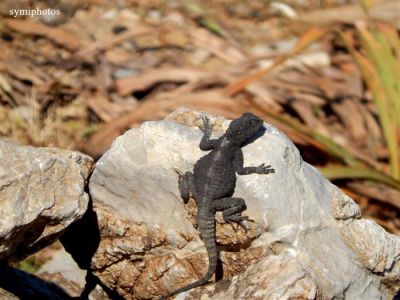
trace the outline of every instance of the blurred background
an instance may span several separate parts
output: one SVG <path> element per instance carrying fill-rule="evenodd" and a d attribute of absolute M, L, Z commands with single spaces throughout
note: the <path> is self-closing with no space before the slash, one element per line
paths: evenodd
<path fill-rule="evenodd" d="M 305 161 L 312 164 L 356 201 L 362 209 L 364 217 L 373 219 L 391 233 L 400 234 L 400 4 L 398 0 L 363 1 L 325 0 L 266 1 L 234 0 L 203 1 L 159 0 L 65 0 L 27 1 L 1 0 L 0 5 L 0 138 L 22 144 L 78 150 L 97 158 L 105 152 L 116 137 L 128 129 L 139 126 L 144 121 L 161 119 L 180 106 L 224 116 L 233 119 L 248 111 L 255 113 L 284 132 L 299 148 Z M 28 269 L 46 260 L 48 256 L 45 249 L 23 268 Z"/>

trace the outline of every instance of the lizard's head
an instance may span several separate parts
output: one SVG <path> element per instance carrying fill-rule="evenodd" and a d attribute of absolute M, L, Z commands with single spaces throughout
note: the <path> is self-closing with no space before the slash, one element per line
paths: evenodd
<path fill-rule="evenodd" d="M 251 113 L 245 113 L 239 118 L 232 121 L 229 126 L 227 130 L 226 135 L 230 140 L 236 143 L 241 144 L 247 141 L 256 134 L 263 125 L 263 120 L 257 116 Z"/>

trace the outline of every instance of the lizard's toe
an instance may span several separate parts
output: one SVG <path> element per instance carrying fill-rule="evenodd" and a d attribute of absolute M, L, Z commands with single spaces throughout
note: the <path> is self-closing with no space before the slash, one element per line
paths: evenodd
<path fill-rule="evenodd" d="M 186 176 L 179 176 L 178 182 L 178 186 L 180 193 L 181 197 L 186 204 L 189 199 L 190 195 L 190 191 L 188 183 L 186 178 L 184 177 Z"/>
<path fill-rule="evenodd" d="M 245 231 L 248 231 L 249 228 L 246 226 L 245 221 L 253 222 L 255 221 L 251 219 L 247 216 L 243 216 L 239 214 L 233 214 L 235 215 L 225 216 L 223 221 L 231 223 L 236 223 L 240 225 Z"/>
<path fill-rule="evenodd" d="M 267 167 L 264 167 L 263 173 L 266 174 L 275 173 L 275 170 L 269 166 L 265 166 Z"/>

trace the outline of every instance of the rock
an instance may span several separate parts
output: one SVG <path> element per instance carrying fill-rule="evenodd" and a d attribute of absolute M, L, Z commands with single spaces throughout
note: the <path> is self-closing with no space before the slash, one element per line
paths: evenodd
<path fill-rule="evenodd" d="M 21 298 L 19 298 L 13 294 L 5 290 L 0 287 L 0 299 L 13 300 L 18 300 Z"/>
<path fill-rule="evenodd" d="M 244 272 L 231 280 L 227 280 L 221 281 L 214 285 L 210 285 L 195 289 L 190 294 L 190 299 L 200 299 L 202 295 L 207 294 L 206 299 L 269 299 L 273 300 L 284 299 L 318 299 L 319 297 L 317 284 L 311 273 L 306 270 L 296 259 L 288 255 L 281 255 L 269 255 L 263 258 L 257 263 L 249 266 Z M 263 273 L 265 276 L 258 276 Z"/>
<path fill-rule="evenodd" d="M 84 294 L 86 295 L 81 299 L 96 300 L 105 300 L 110 299 L 107 294 L 98 283 L 98 282 L 89 276 L 87 278 L 87 271 L 80 269 L 76 262 L 73 259 L 62 247 L 54 253 L 51 259 L 41 266 L 41 268 L 34 274 L 42 279 L 55 284 L 56 285 L 63 288 L 71 297 L 78 297 Z M 93 282 L 87 283 L 87 280 Z"/>
<path fill-rule="evenodd" d="M 79 268 L 79 267 L 69 254 L 62 248 L 53 254 L 51 259 L 45 262 L 35 274 L 36 275 L 43 279 L 51 281 L 61 286 L 68 291 L 69 294 L 76 297 L 80 295 L 85 286 L 86 282 L 85 279 L 86 275 L 86 271 Z M 67 282 L 65 281 L 71 282 L 74 287 L 73 289 L 68 289 L 64 283 L 60 284 L 59 276 L 62 276 L 62 281 Z"/>
<path fill-rule="evenodd" d="M 80 296 L 83 289 L 78 283 L 69 279 L 64 277 L 62 273 L 52 273 L 42 272 L 44 273 L 36 274 L 35 272 L 35 276 L 47 285 L 52 285 L 50 286 L 56 287 L 64 292 L 67 297 L 71 297 L 70 300 L 73 297 L 78 297 Z M 25 284 L 22 281 L 21 284 Z M 32 285 L 36 286 L 38 285 L 34 284 Z"/>
<path fill-rule="evenodd" d="M 67 226 L 79 218 L 85 213 L 88 203 L 88 195 L 84 192 L 85 184 L 92 167 L 92 159 L 81 153 L 53 148 L 38 148 L 14 145 L 0 140 L 0 263 L 7 263 L 20 260 L 55 241 Z"/>
<path fill-rule="evenodd" d="M 255 166 L 264 163 L 275 168 L 276 174 L 238 176 L 235 195 L 246 199 L 247 209 L 244 213 L 254 220 L 247 232 L 238 226 L 222 223 L 217 214 L 217 239 L 220 245 L 223 273 L 217 275 L 223 279 L 214 284 L 197 288 L 178 296 L 177 299 L 198 299 L 205 292 L 212 299 L 390 299 L 399 287 L 400 277 L 400 238 L 386 232 L 374 222 L 361 219 L 360 209 L 353 201 L 327 180 L 313 167 L 303 162 L 296 147 L 276 128 L 265 123 L 266 133 L 243 149 L 246 166 Z M 179 109 L 163 121 L 143 123 L 140 128 L 130 130 L 115 140 L 112 146 L 97 163 L 89 185 L 100 236 L 98 247 L 91 261 L 91 269 L 103 284 L 126 299 L 149 299 L 165 294 L 194 281 L 205 273 L 207 266 L 205 248 L 194 225 L 195 204 L 193 200 L 184 206 L 178 191 L 178 174 L 192 170 L 195 162 L 205 154 L 198 147 L 202 134 L 198 127 L 202 124 L 201 113 Z M 223 118 L 210 116 L 215 137 L 221 135 L 230 123 Z"/>
<path fill-rule="evenodd" d="M 47 282 L 33 275 L 13 268 L 8 266 L 0 267 L 0 295 L 1 299 L 35 299 L 58 300 L 70 300 L 72 299 L 65 291 L 55 284 Z"/>

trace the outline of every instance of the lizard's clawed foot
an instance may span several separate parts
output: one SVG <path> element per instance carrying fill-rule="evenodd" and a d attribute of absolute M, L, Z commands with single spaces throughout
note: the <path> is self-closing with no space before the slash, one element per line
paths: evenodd
<path fill-rule="evenodd" d="M 266 165 L 264 163 L 262 164 L 261 165 L 256 167 L 257 169 L 257 173 L 262 174 L 266 174 L 275 173 L 275 171 L 272 167 L 271 169 L 271 165 L 264 166 Z"/>
<path fill-rule="evenodd" d="M 224 217 L 224 221 L 227 222 L 232 223 L 236 223 L 240 225 L 246 232 L 250 229 L 246 226 L 245 221 L 251 222 L 255 222 L 247 216 L 243 216 L 239 214 L 236 214 L 232 215 Z"/>
<path fill-rule="evenodd" d="M 208 117 L 206 116 L 202 116 L 203 125 L 204 126 L 199 128 L 204 132 L 202 133 L 208 132 L 212 132 L 212 124 L 211 126 L 210 121 Z"/>
<path fill-rule="evenodd" d="M 189 172 L 188 172 L 184 175 L 179 174 L 178 183 L 178 187 L 182 198 L 185 204 L 187 203 L 190 197 L 190 189 L 188 175 Z"/>

